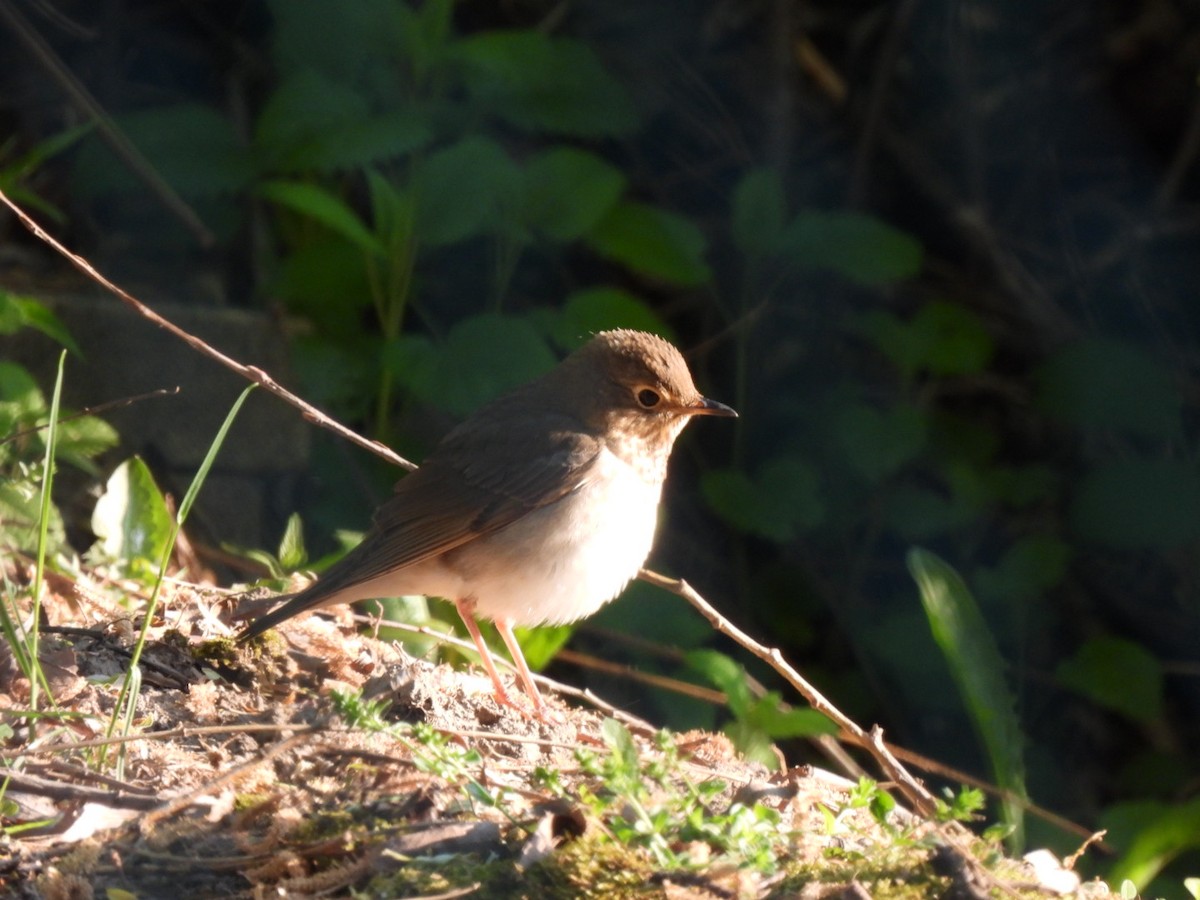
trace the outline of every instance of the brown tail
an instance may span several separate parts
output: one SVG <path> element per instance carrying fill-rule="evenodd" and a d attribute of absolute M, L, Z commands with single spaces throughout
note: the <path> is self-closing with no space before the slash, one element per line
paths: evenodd
<path fill-rule="evenodd" d="M 236 639 L 240 644 L 257 637 L 279 624 L 303 612 L 319 607 L 325 603 L 333 592 L 321 582 L 317 582 L 298 594 L 290 596 L 284 595 L 281 599 L 286 601 L 271 611 L 256 618 L 239 633 Z"/>

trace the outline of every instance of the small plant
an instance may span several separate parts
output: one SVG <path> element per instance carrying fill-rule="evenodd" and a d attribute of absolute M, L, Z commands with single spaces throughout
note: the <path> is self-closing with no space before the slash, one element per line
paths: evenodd
<path fill-rule="evenodd" d="M 583 771 L 601 781 L 598 790 L 584 785 L 578 789 L 579 799 L 603 819 L 610 834 L 620 842 L 646 849 L 657 865 L 669 868 L 687 868 L 709 863 L 710 851 L 768 874 L 775 870 L 780 854 L 790 845 L 791 836 L 778 812 L 758 802 L 748 806 L 736 801 L 718 810 L 720 798 L 730 786 L 719 778 L 693 783 L 684 772 L 673 736 L 661 731 L 655 738 L 655 756 L 643 761 L 628 730 L 612 718 L 602 726 L 602 735 L 610 753 L 602 757 L 588 750 L 578 750 L 576 756 Z M 697 857 L 698 844 L 708 848 Z"/>
<path fill-rule="evenodd" d="M 66 548 L 64 526 L 57 507 L 51 504 L 44 520 L 40 504 L 50 406 L 31 373 L 15 362 L 0 360 L 0 547 L 28 552 L 37 545 L 39 532 L 45 527 L 47 534 L 47 552 L 51 559 Z M 91 475 L 99 475 L 93 459 L 117 444 L 117 433 L 105 421 L 90 415 L 74 415 L 68 410 L 61 410 L 55 433 L 55 460 L 67 463 Z M 0 334 L 12 334 L 24 329 L 40 331 L 71 351 L 76 346 L 70 335 L 54 314 L 36 300 L 0 290 Z"/>
<path fill-rule="evenodd" d="M 816 736 L 823 734 L 836 734 L 837 728 L 828 718 L 812 709 L 797 709 L 788 707 L 777 692 L 754 691 L 744 668 L 732 658 L 713 650 L 697 650 L 686 654 L 689 667 L 699 672 L 725 693 L 728 709 L 735 719 L 723 728 L 741 754 L 773 770 L 779 768 L 779 759 L 772 742 L 783 739 Z"/>

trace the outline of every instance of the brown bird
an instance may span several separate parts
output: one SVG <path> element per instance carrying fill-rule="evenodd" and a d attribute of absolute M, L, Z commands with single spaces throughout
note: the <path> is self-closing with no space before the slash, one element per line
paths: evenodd
<path fill-rule="evenodd" d="M 476 645 L 500 702 L 510 702 L 475 621 L 476 614 L 493 621 L 511 654 L 521 682 L 540 718 L 545 708 L 512 630 L 514 625 L 565 624 L 590 615 L 618 595 L 639 570 L 651 550 L 669 454 L 681 430 L 694 415 L 737 416 L 732 408 L 701 396 L 679 351 L 663 338 L 629 329 L 601 332 L 550 371 L 483 406 L 446 435 L 420 468 L 398 481 L 393 496 L 379 509 L 364 540 L 305 590 L 249 625 L 239 637 L 245 641 L 304 611 L 364 599 L 419 594 L 453 600 Z"/>

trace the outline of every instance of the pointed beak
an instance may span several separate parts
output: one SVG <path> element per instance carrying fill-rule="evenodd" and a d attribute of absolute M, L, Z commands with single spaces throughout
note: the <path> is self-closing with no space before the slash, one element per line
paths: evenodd
<path fill-rule="evenodd" d="M 738 413 L 730 407 L 717 401 L 702 397 L 687 407 L 687 413 L 694 415 L 704 415 L 724 417 L 738 417 Z"/>

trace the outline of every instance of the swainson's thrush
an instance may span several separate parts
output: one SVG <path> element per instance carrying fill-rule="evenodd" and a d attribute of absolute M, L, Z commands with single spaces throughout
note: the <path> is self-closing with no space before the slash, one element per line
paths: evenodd
<path fill-rule="evenodd" d="M 601 332 L 549 372 L 486 404 L 446 435 L 420 468 L 401 479 L 362 542 L 323 574 L 320 580 L 248 626 L 240 637 L 246 640 L 303 611 L 355 600 L 417 594 L 453 600 L 474 641 L 501 702 L 510 702 L 475 622 L 476 614 L 492 620 L 512 655 L 521 683 L 540 717 L 545 707 L 512 631 L 514 625 L 562 624 L 584 618 L 618 595 L 639 570 L 651 549 L 667 462 L 675 439 L 693 415 L 737 416 L 732 408 L 701 396 L 678 349 L 657 336 L 629 329 Z"/>

